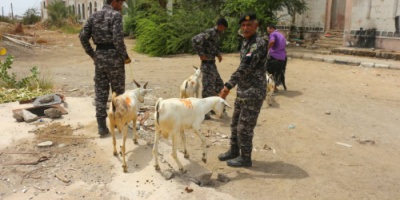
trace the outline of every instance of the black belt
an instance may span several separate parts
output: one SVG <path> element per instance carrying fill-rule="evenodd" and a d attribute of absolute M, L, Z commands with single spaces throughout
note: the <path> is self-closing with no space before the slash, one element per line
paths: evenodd
<path fill-rule="evenodd" d="M 211 60 L 202 60 L 202 63 L 206 63 L 210 64 L 215 63 L 215 59 Z"/>
<path fill-rule="evenodd" d="M 96 50 L 103 50 L 116 49 L 114 45 L 115 44 L 97 44 Z"/>

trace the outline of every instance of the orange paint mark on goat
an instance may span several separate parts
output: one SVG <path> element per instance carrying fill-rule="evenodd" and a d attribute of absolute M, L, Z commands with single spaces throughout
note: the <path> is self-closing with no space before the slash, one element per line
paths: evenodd
<path fill-rule="evenodd" d="M 193 108 L 192 102 L 189 100 L 185 99 L 181 99 L 178 101 L 181 101 L 183 105 L 187 107 L 188 108 Z"/>
<path fill-rule="evenodd" d="M 195 85 L 197 83 L 193 82 L 192 81 L 192 85 Z"/>
<path fill-rule="evenodd" d="M 130 109 L 131 105 L 130 107 L 131 99 L 128 97 L 126 97 L 126 103 Z"/>

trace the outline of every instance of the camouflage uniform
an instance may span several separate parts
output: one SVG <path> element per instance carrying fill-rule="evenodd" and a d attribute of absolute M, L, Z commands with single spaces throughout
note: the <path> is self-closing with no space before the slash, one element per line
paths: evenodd
<path fill-rule="evenodd" d="M 79 36 L 83 47 L 88 55 L 95 59 L 95 74 L 94 78 L 96 99 L 95 98 L 96 112 L 96 118 L 107 118 L 106 110 L 106 106 L 109 94 L 110 85 L 113 92 L 115 92 L 119 95 L 124 93 L 125 89 L 125 77 L 124 60 L 129 59 L 124 42 L 122 18 L 121 14 L 109 5 L 105 5 L 102 10 L 94 13 L 90 16 L 85 25 L 81 31 Z M 95 45 L 97 45 L 96 51 L 94 51 L 89 41 L 91 37 Z"/>
<path fill-rule="evenodd" d="M 201 62 L 202 82 L 203 88 L 202 93 L 202 97 L 205 98 L 211 96 L 216 96 L 223 89 L 224 85 L 223 80 L 222 80 L 215 64 L 215 57 L 221 55 L 218 49 L 218 31 L 215 27 L 210 29 L 209 29 L 204 32 L 197 35 L 192 38 L 193 46 L 198 55 L 205 55 L 207 58 L 207 60 Z"/>
<path fill-rule="evenodd" d="M 266 66 L 264 65 L 267 55 L 267 43 L 255 33 L 249 39 L 244 41 L 240 51 L 240 59 L 241 61 L 238 69 L 233 74 L 230 79 L 225 85 L 228 89 L 232 89 L 236 85 L 238 85 L 237 90 L 237 98 L 235 99 L 234 110 L 231 125 L 231 145 L 238 145 L 241 150 L 242 155 L 250 157 L 252 150 L 252 141 L 254 133 L 253 130 L 256 125 L 258 116 L 260 112 L 262 105 L 266 95 Z"/>

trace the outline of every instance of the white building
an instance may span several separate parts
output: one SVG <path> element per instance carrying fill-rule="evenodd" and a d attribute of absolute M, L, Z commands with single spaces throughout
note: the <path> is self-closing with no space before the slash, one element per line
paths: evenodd
<path fill-rule="evenodd" d="M 86 22 L 87 18 L 94 12 L 101 9 L 105 4 L 105 0 L 62 0 L 72 11 L 77 16 L 78 22 L 82 23 Z M 46 7 L 52 2 L 57 1 L 61 1 L 59 0 L 43 0 L 41 3 L 41 9 L 42 19 L 44 20 L 48 19 L 48 16 Z"/>

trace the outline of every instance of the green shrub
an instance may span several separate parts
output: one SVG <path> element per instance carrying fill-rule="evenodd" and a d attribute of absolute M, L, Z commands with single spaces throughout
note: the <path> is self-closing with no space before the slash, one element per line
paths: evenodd
<path fill-rule="evenodd" d="M 13 62 L 13 56 L 9 55 L 3 63 L 0 59 L 0 103 L 10 102 L 15 101 L 25 100 L 40 96 L 46 94 L 50 93 L 53 88 L 53 79 L 49 76 L 40 76 L 39 72 L 38 67 L 32 67 L 30 71 L 31 75 L 22 79 L 18 81 L 16 79 L 16 75 L 13 73 L 9 76 L 8 70 L 10 69 Z"/>
<path fill-rule="evenodd" d="M 35 8 L 32 8 L 28 9 L 24 14 L 24 18 L 23 16 L 22 23 L 25 25 L 29 25 L 34 24 L 40 21 L 41 19 L 42 18 L 38 15 L 40 14 L 38 10 Z"/>

